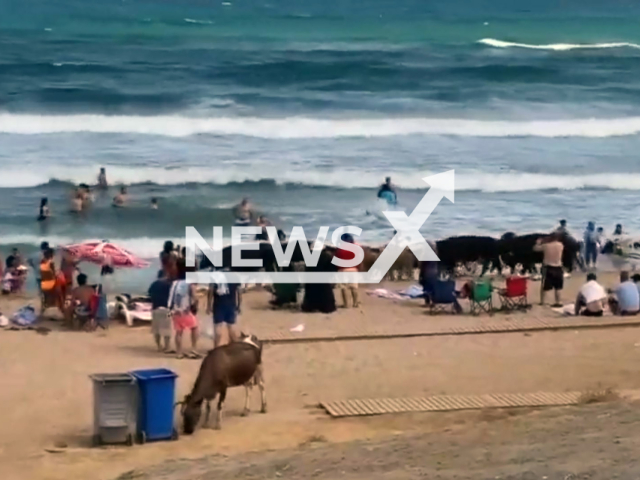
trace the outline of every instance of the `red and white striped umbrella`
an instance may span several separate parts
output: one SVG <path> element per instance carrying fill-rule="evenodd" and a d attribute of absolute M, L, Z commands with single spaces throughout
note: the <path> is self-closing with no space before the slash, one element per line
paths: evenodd
<path fill-rule="evenodd" d="M 144 268 L 150 266 L 149 262 L 141 259 L 125 249 L 113 243 L 102 241 L 88 241 L 81 243 L 62 247 L 71 253 L 80 261 L 87 261 L 101 265 L 109 265 L 114 267 L 137 268 Z"/>

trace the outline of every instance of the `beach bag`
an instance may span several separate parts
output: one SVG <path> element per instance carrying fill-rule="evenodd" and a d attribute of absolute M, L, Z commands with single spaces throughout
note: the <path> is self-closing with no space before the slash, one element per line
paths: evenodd
<path fill-rule="evenodd" d="M 37 315 L 34 308 L 30 305 L 21 308 L 13 314 L 11 318 L 11 322 L 19 326 L 27 326 L 31 325 L 37 321 Z"/>

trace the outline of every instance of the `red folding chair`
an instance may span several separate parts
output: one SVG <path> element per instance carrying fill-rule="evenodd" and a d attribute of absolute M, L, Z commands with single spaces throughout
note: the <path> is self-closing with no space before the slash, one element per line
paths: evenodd
<path fill-rule="evenodd" d="M 501 301 L 501 310 L 504 311 L 527 310 L 532 306 L 528 303 L 528 277 L 513 276 L 506 279 L 506 288 L 497 291 Z"/>

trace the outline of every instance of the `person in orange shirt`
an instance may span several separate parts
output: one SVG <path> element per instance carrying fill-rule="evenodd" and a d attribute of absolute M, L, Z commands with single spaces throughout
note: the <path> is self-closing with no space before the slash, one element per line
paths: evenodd
<path fill-rule="evenodd" d="M 41 306 L 41 314 L 48 306 L 54 306 L 62 310 L 62 302 L 60 296 L 60 283 L 53 259 L 54 255 L 54 250 L 50 248 L 44 251 L 42 259 L 39 266 L 40 274 L 40 288 L 42 293 Z"/>

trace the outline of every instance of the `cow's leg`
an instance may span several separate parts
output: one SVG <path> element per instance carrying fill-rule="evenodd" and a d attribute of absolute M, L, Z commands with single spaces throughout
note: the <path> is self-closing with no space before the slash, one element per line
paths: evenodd
<path fill-rule="evenodd" d="M 205 407 L 205 417 L 203 425 L 203 428 L 210 428 L 210 422 L 211 404 L 210 406 L 211 401 L 215 399 L 215 397 L 212 397 L 214 398 L 204 400 L 206 404 Z"/>
<path fill-rule="evenodd" d="M 204 428 L 208 428 L 209 427 L 210 413 L 211 409 L 210 404 L 210 400 L 207 399 L 205 402 L 205 417 L 203 426 Z"/>
<path fill-rule="evenodd" d="M 247 383 L 244 385 L 245 389 L 245 401 L 243 411 L 241 415 L 243 416 L 247 416 L 249 414 L 250 410 L 250 398 L 252 390 L 253 385 L 251 379 L 251 381 Z"/>
<path fill-rule="evenodd" d="M 216 418 L 216 422 L 213 428 L 217 430 L 221 429 L 222 406 L 224 401 L 225 401 L 227 388 L 226 386 L 221 389 L 218 403 L 217 407 Z"/>
<path fill-rule="evenodd" d="M 256 377 L 259 390 L 260 390 L 261 400 L 261 413 L 267 413 L 267 402 L 265 384 L 264 377 L 263 364 L 259 365 L 256 373 L 257 377 Z"/>

